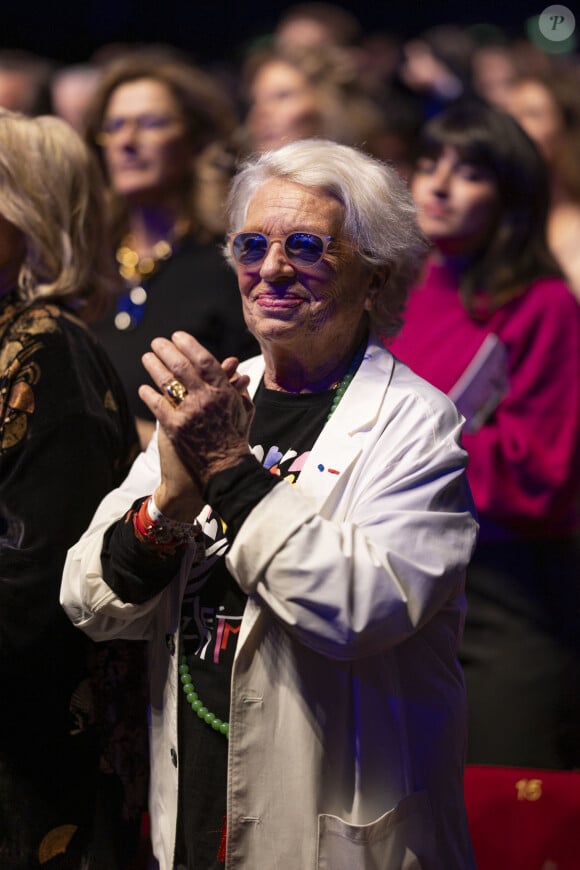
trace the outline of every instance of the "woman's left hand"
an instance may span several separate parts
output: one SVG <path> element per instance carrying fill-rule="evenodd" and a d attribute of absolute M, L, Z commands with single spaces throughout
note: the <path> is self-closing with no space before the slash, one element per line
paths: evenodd
<path fill-rule="evenodd" d="M 222 365 L 190 335 L 184 332 L 175 332 L 170 341 L 159 337 L 152 342 L 152 351 L 144 355 L 143 364 L 161 392 L 147 385 L 140 386 L 139 395 L 154 415 L 180 461 L 191 476 L 193 482 L 202 493 L 210 479 L 217 472 L 234 466 L 249 453 L 248 436 L 254 408 L 246 390 L 249 379 L 236 372 L 237 360 L 229 357 Z M 186 393 L 180 401 L 171 400 L 167 386 L 175 379 L 185 387 Z"/>

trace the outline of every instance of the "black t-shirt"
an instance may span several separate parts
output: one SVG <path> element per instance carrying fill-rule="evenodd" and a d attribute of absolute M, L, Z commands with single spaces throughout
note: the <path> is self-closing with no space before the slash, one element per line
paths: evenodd
<path fill-rule="evenodd" d="M 208 501 L 216 510 L 204 528 L 207 550 L 213 558 L 195 570 L 188 583 L 183 602 L 181 632 L 183 649 L 196 691 L 206 707 L 224 721 L 228 720 L 231 670 L 246 597 L 226 568 L 224 557 L 233 534 L 264 492 L 261 482 L 246 476 L 245 480 L 234 470 L 218 474 L 210 486 Z M 175 862 L 189 868 L 213 870 L 224 866 L 227 765 L 227 739 L 195 715 L 181 690 L 179 704 L 179 803 Z M 330 391 L 313 394 L 290 394 L 261 388 L 255 396 L 256 411 L 250 437 L 253 454 L 262 466 L 279 479 L 295 482 L 310 451 L 326 422 L 335 393 Z M 228 526 L 223 522 L 222 517 L 228 517 Z"/>

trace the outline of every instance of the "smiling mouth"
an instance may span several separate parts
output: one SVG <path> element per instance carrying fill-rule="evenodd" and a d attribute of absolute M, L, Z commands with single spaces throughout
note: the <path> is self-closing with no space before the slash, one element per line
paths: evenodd
<path fill-rule="evenodd" d="M 256 302 L 260 307 L 273 310 L 288 310 L 299 307 L 305 300 L 300 296 L 292 294 L 277 295 L 275 294 L 259 294 L 256 298 Z"/>
<path fill-rule="evenodd" d="M 446 206 L 434 205 L 425 205 L 422 210 L 423 214 L 428 217 L 435 218 L 444 218 L 448 216 L 449 212 Z"/>

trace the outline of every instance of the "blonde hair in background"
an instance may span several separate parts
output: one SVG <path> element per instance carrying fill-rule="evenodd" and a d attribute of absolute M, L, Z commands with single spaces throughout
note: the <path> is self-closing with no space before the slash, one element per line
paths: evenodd
<path fill-rule="evenodd" d="M 56 297 L 67 300 L 86 320 L 100 314 L 112 289 L 115 278 L 114 266 L 106 235 L 101 177 L 97 164 L 79 135 L 65 122 L 53 116 L 30 117 L 0 109 L 0 212 L 4 218 L 18 228 L 25 238 L 26 256 L 19 275 L 18 284 L 23 297 L 30 300 L 39 297 Z"/>

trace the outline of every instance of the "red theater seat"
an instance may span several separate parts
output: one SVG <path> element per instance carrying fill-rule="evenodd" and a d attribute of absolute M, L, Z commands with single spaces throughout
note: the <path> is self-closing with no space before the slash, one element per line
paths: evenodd
<path fill-rule="evenodd" d="M 565 772 L 534 769 L 469 765 L 465 770 L 465 795 L 470 831 L 479 870 L 580 870 L 580 772 Z"/>

